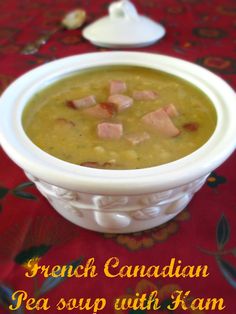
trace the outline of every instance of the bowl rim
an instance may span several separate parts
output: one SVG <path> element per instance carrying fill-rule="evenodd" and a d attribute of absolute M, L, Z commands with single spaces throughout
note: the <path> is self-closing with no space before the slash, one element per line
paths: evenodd
<path fill-rule="evenodd" d="M 208 70 L 198 65 L 177 58 L 164 55 L 141 52 L 123 51 L 112 51 L 110 52 L 101 52 L 89 53 L 71 56 L 56 60 L 40 66 L 26 73 L 18 78 L 5 90 L 0 99 L 0 142 L 3 148 L 12 160 L 26 172 L 41 180 L 66 189 L 78 190 L 85 193 L 112 194 L 142 194 L 174 188 L 188 183 L 208 174 L 226 160 L 236 147 L 236 125 L 233 120 L 236 115 L 236 96 L 234 90 L 222 79 Z M 25 133 L 21 122 L 24 106 L 34 93 L 61 77 L 80 70 L 105 65 L 133 65 L 161 70 L 188 80 L 202 90 L 213 101 L 217 114 L 217 125 L 215 131 L 206 143 L 194 152 L 178 160 L 162 165 L 148 168 L 127 170 L 108 170 L 84 167 L 69 163 L 52 156 L 42 150 L 32 143 Z"/>

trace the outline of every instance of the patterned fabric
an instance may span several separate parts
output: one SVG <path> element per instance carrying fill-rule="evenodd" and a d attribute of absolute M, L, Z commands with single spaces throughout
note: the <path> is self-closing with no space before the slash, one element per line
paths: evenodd
<path fill-rule="evenodd" d="M 168 309 L 171 293 L 176 290 L 191 292 L 186 300 L 188 305 L 196 298 L 223 298 L 225 307 L 222 311 L 215 309 L 213 313 L 235 314 L 236 266 L 236 155 L 231 156 L 223 165 L 210 175 L 206 183 L 183 212 L 173 220 L 166 224 L 148 231 L 125 235 L 100 234 L 83 229 L 71 224 L 56 213 L 44 198 L 26 178 L 22 171 L 0 150 L 0 314 L 10 313 L 9 305 L 17 305 L 11 298 L 14 291 L 25 290 L 29 298 L 49 298 L 50 306 L 48 313 L 57 313 L 56 305 L 62 297 L 66 300 L 72 299 L 91 298 L 92 302 L 97 298 L 106 298 L 106 307 L 100 313 L 132 314 L 137 313 L 171 313 Z M 170 55 L 199 64 L 218 74 L 234 88 L 236 87 L 236 61 L 235 54 L 236 4 L 234 0 L 221 1 L 185 0 L 133 0 L 139 12 L 161 22 L 167 30 L 166 36 L 153 46 L 136 50 Z M 34 55 L 24 55 L 20 52 L 26 44 L 32 42 L 49 31 L 57 27 L 64 14 L 73 8 L 80 7 L 87 11 L 89 23 L 105 14 L 110 2 L 105 0 L 57 0 L 53 1 L 9 0 L 0 2 L 0 93 L 18 76 L 39 65 L 58 58 L 81 53 L 106 50 L 94 46 L 82 38 L 80 30 L 60 30 L 53 34 L 48 42 Z M 134 278 L 108 278 L 104 273 L 104 264 L 112 257 L 118 257 L 121 267 L 125 265 L 168 265 L 173 258 L 185 265 L 208 265 L 209 276 L 196 278 L 142 278 L 138 276 Z M 98 276 L 85 278 L 49 277 L 38 275 L 33 278 L 26 278 L 26 272 L 30 275 L 34 266 L 47 265 L 67 265 L 66 274 L 80 265 L 84 265 L 93 257 Z M 114 309 L 114 302 L 119 298 L 128 297 L 132 300 L 143 293 L 148 294 L 154 290 L 158 291 L 161 306 L 157 311 L 146 309 Z M 27 313 L 46 312 L 39 306 L 33 310 L 25 309 L 25 300 L 15 313 Z M 180 307 L 175 313 L 206 313 L 207 310 L 190 309 L 186 310 Z M 59 312 L 65 313 L 69 311 L 92 314 L 92 310 L 72 309 L 68 307 Z"/>

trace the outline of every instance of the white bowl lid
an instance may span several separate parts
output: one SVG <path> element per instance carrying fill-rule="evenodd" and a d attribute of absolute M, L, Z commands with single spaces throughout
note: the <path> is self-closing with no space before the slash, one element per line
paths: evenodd
<path fill-rule="evenodd" d="M 84 37 L 95 45 L 103 47 L 116 48 L 141 47 L 150 45 L 162 38 L 165 34 L 165 30 L 163 26 L 147 17 L 138 14 L 134 5 L 128 0 L 123 0 L 112 3 L 109 7 L 109 15 L 99 19 L 85 28 L 82 33 Z"/>

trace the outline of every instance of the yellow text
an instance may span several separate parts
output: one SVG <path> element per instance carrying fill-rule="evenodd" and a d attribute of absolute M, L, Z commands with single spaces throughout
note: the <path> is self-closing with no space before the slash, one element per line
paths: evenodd
<path fill-rule="evenodd" d="M 194 311 L 195 310 L 203 311 L 204 310 L 217 310 L 221 311 L 221 310 L 225 309 L 224 303 L 224 299 L 222 298 L 217 299 L 215 298 L 199 298 L 191 299 L 189 298 L 190 292 L 190 291 L 183 292 L 183 291 L 176 290 L 170 297 L 174 300 L 170 306 L 169 304 L 166 308 L 172 311 L 176 310 L 176 309 L 180 308 L 183 310 L 188 310 L 190 309 Z"/>
<path fill-rule="evenodd" d="M 92 302 L 91 298 L 86 299 L 82 298 L 78 299 L 74 298 L 70 298 L 67 302 L 64 298 L 61 298 L 59 302 L 57 303 L 56 307 L 58 311 L 66 309 L 69 311 L 71 310 L 78 309 L 81 311 L 84 310 L 88 310 L 86 311 L 92 310 L 93 312 L 93 314 L 95 314 L 99 311 L 104 309 L 106 305 L 106 299 L 104 298 L 97 298 L 93 301 Z"/>
<path fill-rule="evenodd" d="M 22 290 L 16 290 L 12 295 L 12 300 L 15 301 L 16 301 L 15 306 L 11 305 L 9 307 L 10 310 L 14 310 L 13 311 L 18 309 L 24 304 L 26 309 L 29 311 L 36 310 L 48 310 L 50 307 L 48 298 L 41 298 L 37 299 L 33 298 L 28 298 L 28 295 L 26 291 Z"/>
<path fill-rule="evenodd" d="M 204 278 L 209 276 L 208 267 L 207 265 L 196 265 L 198 266 L 191 265 L 183 266 L 181 260 L 176 261 L 175 257 L 171 259 L 169 264 L 163 267 L 159 265 L 152 265 L 148 266 L 144 265 L 120 265 L 120 261 L 119 261 L 118 257 L 110 257 L 106 262 L 104 266 L 104 273 L 106 277 L 113 278 L 118 278 L 116 277 L 125 278 L 123 277 L 130 278 L 134 278 L 138 277 L 140 278 L 144 278 L 173 277 L 178 278 L 182 277 L 183 278 L 187 277 L 192 278 L 196 278 L 200 277 Z"/>
<path fill-rule="evenodd" d="M 75 267 L 72 265 L 62 265 L 64 266 L 56 265 L 52 266 L 46 265 L 48 266 L 44 265 L 41 266 L 36 263 L 32 264 L 32 260 L 29 260 L 28 265 L 29 271 L 25 272 L 25 276 L 30 278 L 34 277 L 39 274 L 46 278 L 49 277 L 55 277 L 53 278 L 61 277 L 65 277 L 69 278 L 74 277 L 79 278 L 83 277 L 84 278 L 90 277 L 91 278 L 95 277 L 98 275 L 96 271 L 95 259 L 93 258 L 89 258 L 91 259 L 88 259 L 85 265 L 77 265 L 79 266 Z"/>
<path fill-rule="evenodd" d="M 155 290 L 148 295 L 145 293 L 140 296 L 139 292 L 135 294 L 135 297 L 123 298 L 117 298 L 115 302 L 114 309 L 118 311 L 124 311 L 131 310 L 131 309 L 135 311 L 140 310 L 140 311 L 149 310 L 157 310 L 161 308 L 159 304 L 159 299 L 157 298 L 158 292 Z"/>

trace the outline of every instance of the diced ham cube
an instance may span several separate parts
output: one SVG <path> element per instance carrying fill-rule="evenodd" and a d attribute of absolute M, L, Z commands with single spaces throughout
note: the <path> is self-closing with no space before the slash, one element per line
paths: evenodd
<path fill-rule="evenodd" d="M 127 88 L 126 83 L 122 81 L 118 80 L 112 80 L 110 83 L 110 95 L 119 94 L 124 94 L 122 93 L 126 92 Z"/>
<path fill-rule="evenodd" d="M 166 135 L 164 136 L 172 137 L 176 136 L 180 134 L 180 132 L 176 127 L 166 112 L 163 108 L 162 108 L 155 111 L 149 113 L 142 117 L 142 120 L 148 125 L 157 131 L 161 134 Z"/>
<path fill-rule="evenodd" d="M 122 137 L 123 133 L 123 125 L 120 123 L 116 123 L 102 122 L 104 123 L 99 123 L 97 126 L 97 133 L 100 138 L 109 139 L 119 139 Z"/>
<path fill-rule="evenodd" d="M 143 133 L 132 133 L 125 136 L 127 137 L 125 137 L 132 145 L 136 145 L 149 139 L 150 139 L 150 135 L 146 132 L 141 132 Z"/>
<path fill-rule="evenodd" d="M 71 100 L 67 102 L 67 106 L 72 108 L 74 109 L 78 109 L 87 108 L 96 104 L 96 100 L 94 95 L 90 95 L 83 98 L 75 100 Z"/>
<path fill-rule="evenodd" d="M 145 90 L 141 91 L 134 91 L 133 94 L 133 99 L 136 100 L 140 101 L 141 100 L 156 100 L 158 98 L 158 94 L 154 91 L 148 90 Z"/>
<path fill-rule="evenodd" d="M 85 113 L 98 118 L 109 118 L 113 116 L 114 116 L 117 111 L 116 107 L 113 103 L 109 103 L 108 102 L 104 103 L 101 103 L 92 107 L 88 108 L 83 110 Z"/>
<path fill-rule="evenodd" d="M 109 96 L 108 101 L 115 104 L 118 111 L 122 111 L 130 107 L 133 103 L 133 99 L 131 97 L 124 95 L 118 94 L 113 95 Z"/>
<path fill-rule="evenodd" d="M 177 109 L 174 104 L 170 104 L 168 105 L 163 108 L 168 115 L 168 116 L 172 118 L 172 117 L 176 117 L 180 114 L 179 113 Z"/>

